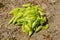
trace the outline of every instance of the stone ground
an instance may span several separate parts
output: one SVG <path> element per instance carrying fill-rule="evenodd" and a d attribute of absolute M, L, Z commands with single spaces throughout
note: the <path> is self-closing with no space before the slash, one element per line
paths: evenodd
<path fill-rule="evenodd" d="M 0 40 L 60 40 L 60 0 L 0 0 Z M 37 33 L 34 33 L 31 37 L 31 38 L 26 35 L 26 34 L 22 32 L 21 27 L 16 25 L 10 24 L 12 25 L 8 25 L 8 21 L 10 20 L 12 16 L 8 14 L 9 12 L 10 11 L 15 8 L 17 7 L 21 7 L 22 4 L 27 4 L 25 3 L 29 3 L 40 6 L 44 9 L 45 9 L 46 13 L 45 13 L 48 19 L 49 27 L 47 30 L 42 30 Z"/>

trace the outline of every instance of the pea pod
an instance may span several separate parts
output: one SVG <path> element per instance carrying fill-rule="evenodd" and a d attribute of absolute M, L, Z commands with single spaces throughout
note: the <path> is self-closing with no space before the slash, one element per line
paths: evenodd
<path fill-rule="evenodd" d="M 30 28 L 27 27 L 27 23 L 25 21 L 22 26 L 22 30 L 27 34 L 28 34 L 28 29 Z"/>
<path fill-rule="evenodd" d="M 31 36 L 33 32 L 33 30 L 30 30 L 29 32 L 29 36 Z"/>
<path fill-rule="evenodd" d="M 23 15 L 23 13 L 19 13 L 19 15 L 17 15 L 17 16 L 13 22 L 13 25 L 17 20 L 17 19 Z"/>
<path fill-rule="evenodd" d="M 21 6 L 25 7 L 30 7 L 32 5 L 30 4 L 25 4 Z"/>
<path fill-rule="evenodd" d="M 20 9 L 21 8 L 16 8 L 14 9 L 8 13 L 11 14 L 15 16 L 16 16 L 18 12 Z"/>
<path fill-rule="evenodd" d="M 26 26 L 26 22 L 24 22 L 22 26 L 22 31 L 26 33 L 27 35 L 29 31 L 27 30 Z"/>
<path fill-rule="evenodd" d="M 8 24 L 11 24 L 15 18 L 14 16 L 13 19 L 12 17 Z"/>
<path fill-rule="evenodd" d="M 48 28 L 49 25 L 47 23 L 46 25 L 41 28 L 44 29 L 48 29 L 49 27 Z"/>
<path fill-rule="evenodd" d="M 32 29 L 33 28 L 37 25 L 39 25 L 39 20 L 40 22 L 39 18 L 40 20 L 39 15 L 37 19 L 37 20 L 34 21 L 32 25 Z"/>
<path fill-rule="evenodd" d="M 41 28 L 42 30 L 42 26 L 40 26 L 36 28 L 35 31 L 36 32 L 38 32 Z"/>

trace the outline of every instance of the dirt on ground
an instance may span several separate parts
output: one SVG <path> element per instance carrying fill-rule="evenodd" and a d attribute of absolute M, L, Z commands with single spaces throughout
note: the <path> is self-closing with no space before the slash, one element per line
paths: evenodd
<path fill-rule="evenodd" d="M 0 0 L 0 40 L 60 40 L 60 0 Z M 8 25 L 9 20 L 11 19 L 12 15 L 7 14 L 13 9 L 19 7 L 21 7 L 22 4 L 27 4 L 25 3 L 29 3 L 40 6 L 41 7 L 44 9 L 45 9 L 46 13 L 45 13 L 47 17 L 49 25 L 49 28 L 46 30 L 42 30 L 37 33 L 35 33 L 30 37 L 29 37 L 23 32 L 22 31 L 20 26 L 12 24 L 10 25 Z"/>

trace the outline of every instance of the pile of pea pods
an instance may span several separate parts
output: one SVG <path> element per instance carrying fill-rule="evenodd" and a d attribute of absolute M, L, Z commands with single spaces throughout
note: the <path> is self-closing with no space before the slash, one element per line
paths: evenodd
<path fill-rule="evenodd" d="M 26 4 L 22 5 L 22 7 L 13 9 L 13 10 L 8 13 L 14 16 L 12 17 L 8 24 L 16 24 L 20 26 L 21 26 L 23 32 L 30 36 L 35 32 L 37 32 L 42 29 L 47 29 L 48 28 L 48 24 L 46 24 L 47 20 L 47 19 L 44 13 L 45 12 L 44 9 L 43 9 L 40 7 L 36 5 L 30 4 Z"/>

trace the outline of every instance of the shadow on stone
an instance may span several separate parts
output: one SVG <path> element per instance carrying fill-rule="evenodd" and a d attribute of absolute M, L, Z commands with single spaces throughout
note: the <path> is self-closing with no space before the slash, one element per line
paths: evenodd
<path fill-rule="evenodd" d="M 0 8 L 4 7 L 4 4 L 2 3 L 0 3 Z"/>

